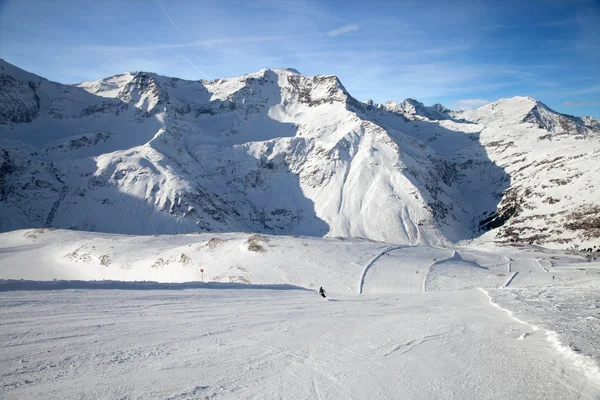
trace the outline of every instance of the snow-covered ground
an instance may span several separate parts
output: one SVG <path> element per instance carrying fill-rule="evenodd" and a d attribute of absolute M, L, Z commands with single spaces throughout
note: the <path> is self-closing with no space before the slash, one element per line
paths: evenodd
<path fill-rule="evenodd" d="M 582 254 L 553 251 L 531 246 L 475 246 L 453 247 L 403 246 L 358 239 L 328 239 L 256 235 L 243 233 L 158 236 L 132 236 L 53 230 L 23 230 L 0 234 L 0 283 L 0 399 L 62 398 L 222 398 L 423 399 L 440 398 L 473 399 L 600 399 L 600 322 L 600 262 L 587 262 Z M 323 285 L 331 301 L 324 300 L 314 292 Z M 204 284 L 199 269 L 204 268 Z"/>
<path fill-rule="evenodd" d="M 181 290 L 109 290 L 21 291 L 5 292 L 0 299 L 2 350 L 0 368 L 2 391 L 7 398 L 158 398 L 162 399 L 207 398 L 239 399 L 258 398 L 420 399 L 443 398 L 593 399 L 600 395 L 600 386 L 576 364 L 555 349 L 544 335 L 517 321 L 489 303 L 487 296 L 480 290 L 383 296 L 335 296 L 335 301 L 324 301 L 313 292 L 298 290 L 191 289 Z"/>
<path fill-rule="evenodd" d="M 551 285 L 530 286 L 526 288 L 517 288 L 497 290 L 489 290 L 494 302 L 512 311 L 514 316 L 531 324 L 539 329 L 543 329 L 558 351 L 565 352 L 577 363 L 587 368 L 588 372 L 600 377 L 600 353 L 599 349 L 600 337 L 600 300 L 598 282 L 600 278 L 600 263 L 595 263 L 584 269 L 581 278 L 563 282 L 557 282 Z M 585 359 L 590 358 L 594 360 L 595 364 Z"/>

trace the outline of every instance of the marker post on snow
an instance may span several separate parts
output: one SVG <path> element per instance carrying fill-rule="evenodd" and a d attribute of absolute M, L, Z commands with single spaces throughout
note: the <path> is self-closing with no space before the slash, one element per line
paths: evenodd
<path fill-rule="evenodd" d="M 203 275 L 204 269 L 202 268 L 200 269 L 201 275 L 201 282 L 205 282 L 203 280 Z"/>

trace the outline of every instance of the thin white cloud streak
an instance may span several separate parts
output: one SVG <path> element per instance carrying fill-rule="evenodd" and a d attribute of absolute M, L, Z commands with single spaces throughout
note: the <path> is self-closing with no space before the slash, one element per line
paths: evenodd
<path fill-rule="evenodd" d="M 522 85 L 521 79 L 515 79 L 518 75 L 518 70 L 509 65 L 471 64 L 444 61 L 440 62 L 418 62 L 419 55 L 407 53 L 403 62 L 381 62 L 378 58 L 370 60 L 359 52 L 355 54 L 341 54 L 335 57 L 325 57 L 320 54 L 309 58 L 313 68 L 306 68 L 301 64 L 297 67 L 304 72 L 315 73 L 328 73 L 333 70 L 351 94 L 360 98 L 373 98 L 380 103 L 389 100 L 398 101 L 408 97 L 438 101 L 444 97 L 478 100 L 498 95 L 490 93 Z M 332 65 L 331 58 L 335 60 Z"/>
<path fill-rule="evenodd" d="M 163 13 L 170 22 L 173 27 L 179 34 L 183 41 L 185 41 L 183 32 L 171 17 L 165 8 L 159 0 L 155 0 L 157 4 L 161 9 Z M 206 73 L 185 56 L 182 52 L 180 55 L 195 69 L 201 73 L 204 77 L 208 79 L 210 77 Z M 201 64 L 203 64 L 201 59 L 199 55 L 198 55 L 196 51 L 192 50 L 192 52 L 196 57 Z"/>
<path fill-rule="evenodd" d="M 566 101 L 562 103 L 562 105 L 567 106 L 600 106 L 600 101 L 594 102 L 590 102 L 586 101 L 582 102 Z"/>
<path fill-rule="evenodd" d="M 330 37 L 335 37 L 355 31 L 359 30 L 359 26 L 355 24 L 351 24 L 349 25 L 343 26 L 339 28 L 331 30 L 326 34 Z"/>
<path fill-rule="evenodd" d="M 222 38 L 196 41 L 181 43 L 162 44 L 139 46 L 85 46 L 86 49 L 101 52 L 119 52 L 142 51 L 169 50 L 196 47 L 212 47 L 220 44 L 243 43 L 257 42 L 278 40 L 285 39 L 285 36 L 273 36 L 259 37 L 247 36 L 249 37 L 227 38 Z"/>
<path fill-rule="evenodd" d="M 191 66 L 202 74 L 205 78 L 209 79 L 209 76 L 201 69 L 197 66 L 182 53 L 180 53 L 181 57 Z"/>
<path fill-rule="evenodd" d="M 159 7 L 170 22 L 174 28 L 179 34 L 183 35 L 183 32 L 182 32 L 174 21 L 166 10 L 165 8 L 159 0 L 156 0 L 156 2 Z"/>
<path fill-rule="evenodd" d="M 566 94 L 571 96 L 582 95 L 590 94 L 595 93 L 600 93 L 600 84 L 586 88 L 570 91 Z"/>

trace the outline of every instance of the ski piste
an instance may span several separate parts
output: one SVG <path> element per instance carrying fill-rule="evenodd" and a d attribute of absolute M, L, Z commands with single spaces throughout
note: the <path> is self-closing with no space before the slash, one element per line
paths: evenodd
<path fill-rule="evenodd" d="M 402 397 L 425 399 L 436 397 L 441 389 L 459 398 L 523 398 L 523 393 L 535 393 L 536 398 L 598 398 L 598 326 L 595 319 L 600 302 L 600 264 L 578 253 L 554 251 L 534 246 L 406 246 L 392 250 L 393 245 L 365 240 L 260 235 L 240 233 L 146 236 L 115 235 L 67 230 L 29 229 L 0 234 L 0 331 L 5 337 L 0 351 L 3 392 L 7 398 L 81 398 L 92 391 L 97 397 L 115 399 L 124 393 L 146 398 L 181 398 L 208 397 L 231 399 L 283 397 L 302 398 L 313 397 L 353 399 Z M 320 286 L 327 290 L 327 306 L 315 300 Z M 421 384 L 425 381 L 440 382 L 444 389 Z M 199 268 L 204 269 L 204 282 L 200 282 Z M 511 281 L 511 271 L 522 271 Z"/>

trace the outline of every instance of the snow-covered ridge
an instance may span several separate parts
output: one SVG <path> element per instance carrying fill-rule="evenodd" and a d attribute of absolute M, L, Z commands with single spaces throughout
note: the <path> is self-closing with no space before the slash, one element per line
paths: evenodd
<path fill-rule="evenodd" d="M 410 98 L 398 103 L 391 101 L 386 102 L 383 106 L 385 110 L 403 115 L 409 119 L 424 120 L 444 120 L 452 118 L 452 111 L 446 108 L 440 104 L 436 104 L 430 107 L 426 106 L 422 103 L 413 98 Z"/>
<path fill-rule="evenodd" d="M 543 103 L 530 97 L 517 96 L 509 99 L 501 99 L 483 106 L 477 109 L 458 112 L 457 113 L 468 119 L 476 122 L 491 123 L 527 123 L 535 125 L 541 129 L 545 130 L 552 133 L 581 134 L 589 134 L 598 130 L 598 121 L 591 117 L 584 117 L 580 118 L 572 116 L 561 114 L 551 109 Z"/>
<path fill-rule="evenodd" d="M 244 76 L 206 81 L 188 81 L 141 71 L 74 85 L 54 84 L 0 60 L 0 231 L 32 227 L 55 227 L 107 232 L 147 234 L 204 231 L 248 231 L 268 233 L 362 237 L 399 243 L 434 244 L 478 238 L 485 240 L 516 240 L 561 247 L 598 245 L 600 234 L 594 220 L 600 198 L 597 186 L 599 148 L 597 120 L 560 115 L 530 98 L 503 99 L 472 111 L 451 111 L 440 105 L 428 107 L 413 99 L 382 105 L 355 101 L 335 75 L 305 76 L 292 69 L 264 69 Z"/>

